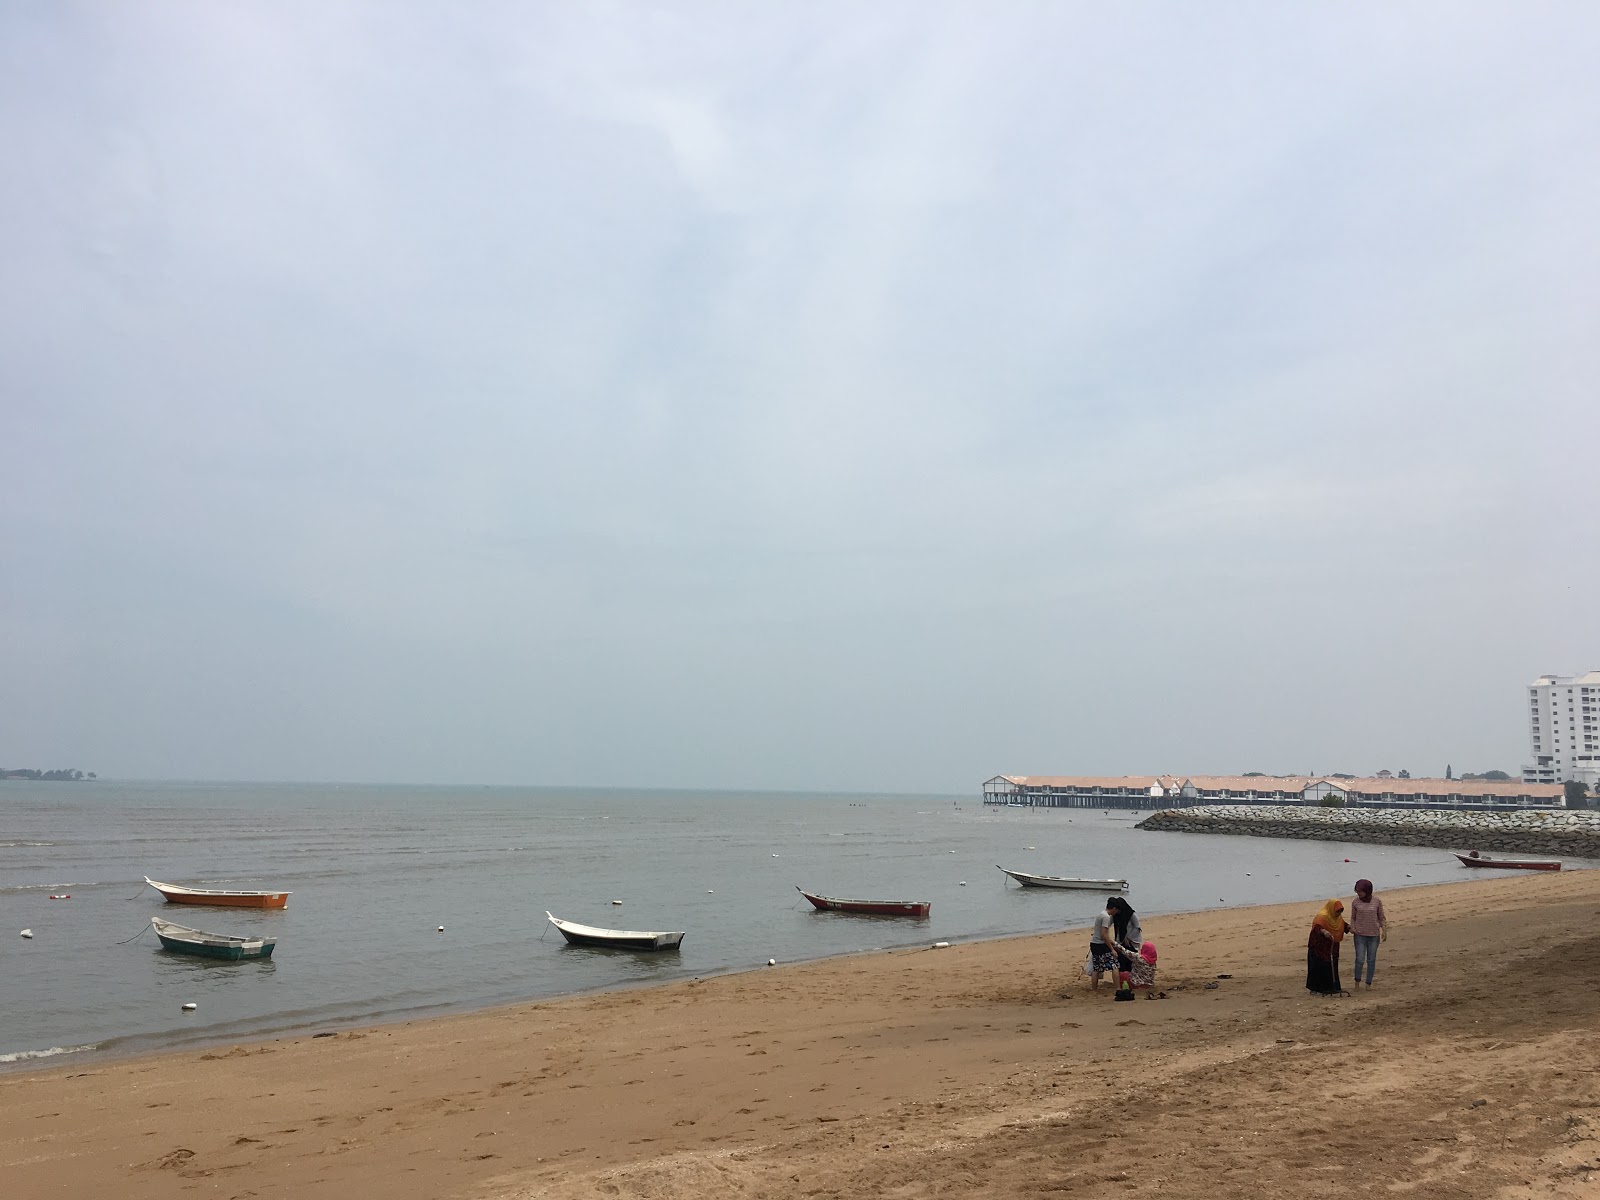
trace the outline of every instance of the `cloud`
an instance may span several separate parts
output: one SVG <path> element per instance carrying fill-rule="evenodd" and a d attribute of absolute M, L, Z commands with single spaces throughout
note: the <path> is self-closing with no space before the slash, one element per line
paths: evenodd
<path fill-rule="evenodd" d="M 763 9 L 480 6 L 468 18 L 427 9 L 172 6 L 14 10 L 0 15 L 0 134 L 13 149 L 0 199 L 0 426 L 9 455 L 0 486 L 1 618 L 25 657 L 0 698 L 25 715 L 10 754 L 162 775 L 212 772 L 424 779 L 573 780 L 677 784 L 958 788 L 1005 769 L 1256 767 L 1400 754 L 1356 689 L 1305 722 L 1261 692 L 1269 677 L 1358 679 L 1375 696 L 1420 673 L 1482 701 L 1447 720 L 1395 720 L 1438 758 L 1470 742 L 1510 768 L 1522 744 L 1513 700 L 1525 674 L 1600 654 L 1580 600 L 1597 585 L 1582 508 L 1544 499 L 1595 439 L 1596 171 L 1579 150 L 1600 114 L 1589 67 L 1600 22 L 1571 15 L 1376 9 L 1329 15 L 1249 7 L 1177 17 L 1067 6 L 999 11 L 937 5 Z M 1237 698 L 1233 710 L 1168 702 L 1137 730 L 1106 714 L 1148 703 L 1144 683 Z M 1383 594 L 1307 600 L 1304 580 L 1374 571 Z M 1563 591 L 1535 608 L 1517 572 L 1559 561 Z M 148 694 L 155 664 L 177 662 L 187 684 Z M 530 749 L 516 732 L 538 722 L 562 732 Z M 270 755 L 249 742 L 252 721 L 274 730 Z"/>

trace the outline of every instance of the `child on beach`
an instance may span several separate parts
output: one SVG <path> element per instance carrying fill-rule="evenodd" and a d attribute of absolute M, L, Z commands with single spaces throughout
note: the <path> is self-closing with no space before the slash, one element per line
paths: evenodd
<path fill-rule="evenodd" d="M 1138 955 L 1133 961 L 1131 971 L 1131 983 L 1134 988 L 1150 989 L 1154 987 L 1156 977 L 1157 951 L 1153 942 L 1146 940 L 1141 943 Z"/>
<path fill-rule="evenodd" d="M 1360 988 L 1364 968 L 1366 985 L 1371 990 L 1379 944 L 1386 933 L 1386 918 L 1381 900 L 1374 896 L 1372 881 L 1360 878 L 1355 884 L 1355 896 L 1349 908 L 1349 923 L 1355 944 L 1355 962 L 1353 974 L 1353 988 Z"/>

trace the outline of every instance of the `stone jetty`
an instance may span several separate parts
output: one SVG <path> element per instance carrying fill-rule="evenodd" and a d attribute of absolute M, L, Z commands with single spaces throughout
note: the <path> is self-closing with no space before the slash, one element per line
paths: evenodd
<path fill-rule="evenodd" d="M 1203 833 L 1433 847 L 1454 851 L 1480 850 L 1600 859 L 1600 812 L 1551 810 L 1509 812 L 1334 808 L 1258 805 L 1212 805 L 1159 811 L 1138 824 L 1138 829 L 1173 832 Z"/>

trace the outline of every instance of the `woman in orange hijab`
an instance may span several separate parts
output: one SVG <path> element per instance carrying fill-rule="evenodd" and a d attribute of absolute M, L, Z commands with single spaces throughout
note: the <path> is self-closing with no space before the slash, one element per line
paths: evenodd
<path fill-rule="evenodd" d="M 1313 993 L 1327 995 L 1339 995 L 1344 993 L 1339 981 L 1339 948 L 1347 928 L 1343 915 L 1344 910 L 1343 901 L 1332 899 L 1327 901 L 1317 913 L 1313 921 L 1308 940 L 1306 988 Z"/>

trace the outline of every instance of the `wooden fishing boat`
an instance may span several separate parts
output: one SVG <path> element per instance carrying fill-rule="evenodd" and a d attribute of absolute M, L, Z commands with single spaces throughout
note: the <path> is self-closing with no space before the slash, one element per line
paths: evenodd
<path fill-rule="evenodd" d="M 1107 891 L 1118 891 L 1127 889 L 1127 881 L 1123 879 L 1102 879 L 1061 877 L 1017 871 L 1002 867 L 997 864 L 997 868 L 1025 887 L 1029 887 Z"/>
<path fill-rule="evenodd" d="M 1469 854 L 1454 854 L 1464 866 L 1475 868 L 1491 868 L 1548 871 L 1560 871 L 1563 864 L 1558 860 L 1542 860 L 1496 859 L 1472 850 Z"/>
<path fill-rule="evenodd" d="M 684 936 L 682 931 L 672 932 L 616 930 L 589 926 L 557 918 L 547 911 L 547 918 L 561 933 L 568 943 L 576 945 L 637 950 L 663 950 L 678 949 Z"/>
<path fill-rule="evenodd" d="M 833 911 L 865 915 L 927 918 L 931 909 L 931 901 L 867 900 L 826 897 L 808 893 L 796 885 L 801 894 L 818 910 Z"/>
<path fill-rule="evenodd" d="M 274 951 L 276 938 L 244 938 L 210 933 L 182 926 L 158 917 L 151 917 L 151 922 L 163 948 L 180 953 L 231 961 L 247 959 L 270 959 Z"/>
<path fill-rule="evenodd" d="M 184 904 L 267 909 L 285 908 L 289 891 L 264 891 L 191 888 L 159 882 L 145 876 L 145 882 L 163 895 L 167 902 Z"/>

